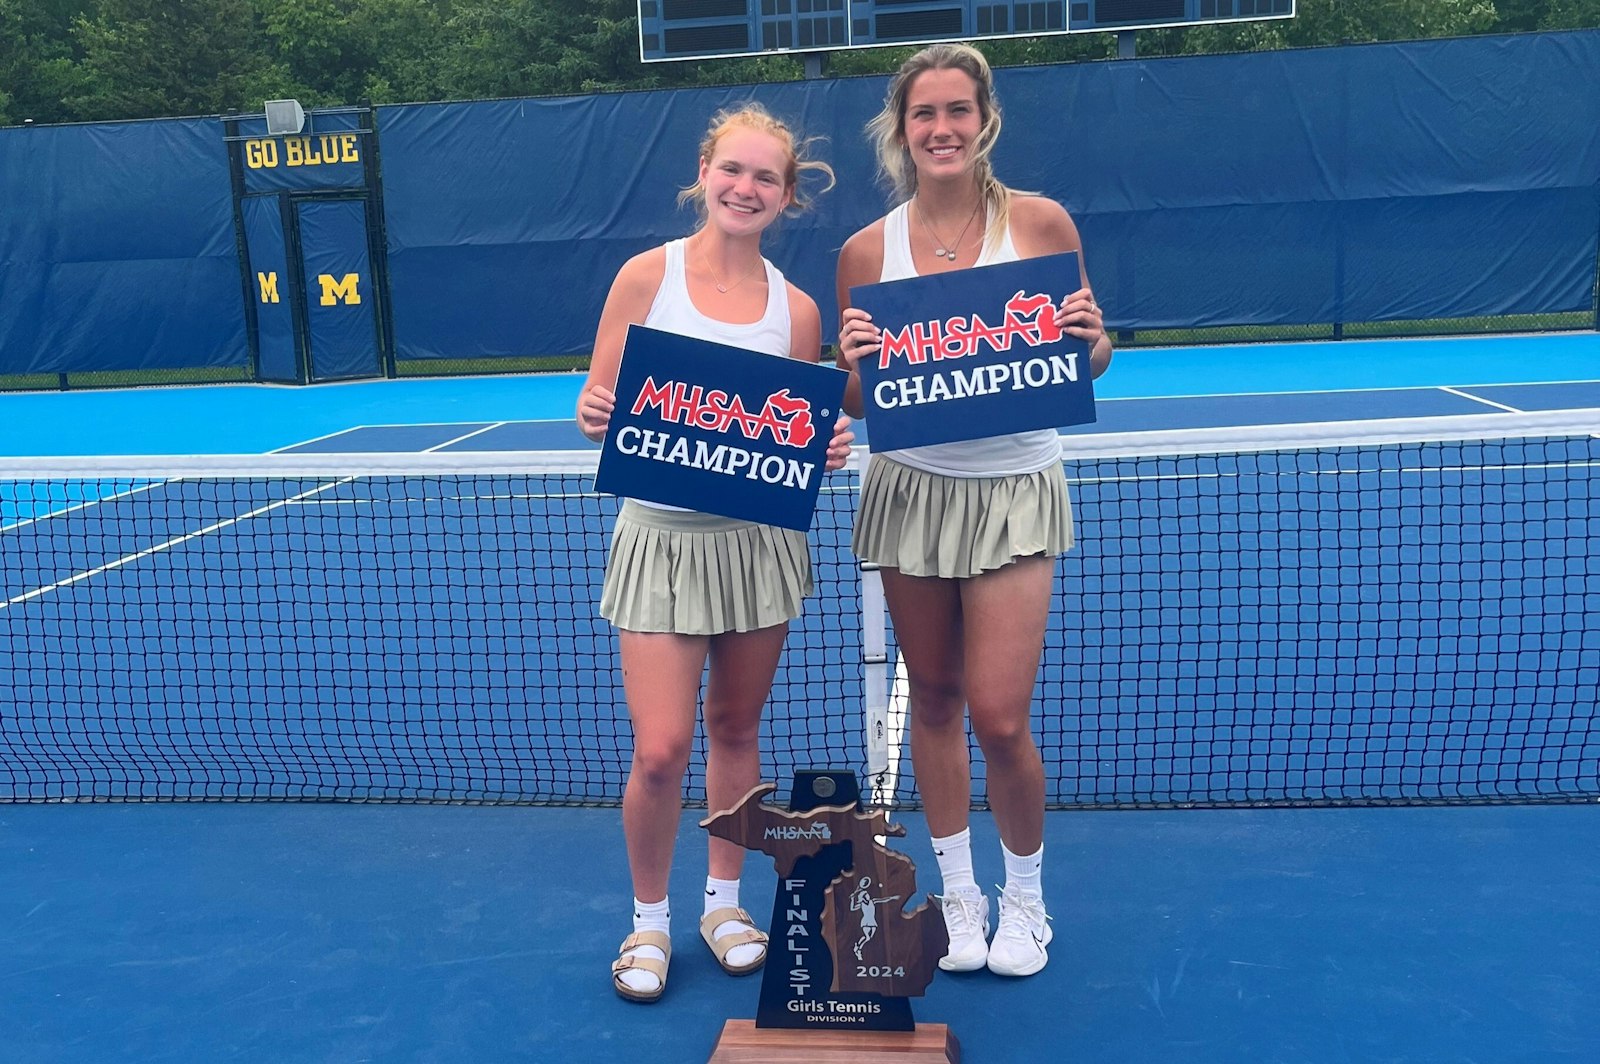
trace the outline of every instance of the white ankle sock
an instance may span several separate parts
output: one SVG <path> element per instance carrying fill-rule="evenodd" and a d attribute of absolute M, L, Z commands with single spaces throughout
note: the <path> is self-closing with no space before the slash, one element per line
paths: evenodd
<path fill-rule="evenodd" d="M 722 880 L 707 876 L 705 893 L 705 904 L 702 916 L 708 915 L 718 908 L 739 906 L 740 880 Z"/>
<path fill-rule="evenodd" d="M 668 898 L 655 903 L 646 903 L 634 898 L 634 932 L 652 930 L 670 933 L 670 908 Z"/>
<path fill-rule="evenodd" d="M 1013 853 L 1002 843 L 1002 848 L 1006 873 L 1006 889 L 1042 897 L 1042 857 L 1044 848 L 1042 842 L 1037 852 L 1030 855 L 1022 856 Z"/>
<path fill-rule="evenodd" d="M 971 850 L 970 829 L 964 829 L 960 832 L 946 837 L 933 837 L 931 841 L 941 874 L 944 893 L 962 892 L 981 893 L 974 877 Z"/>
<path fill-rule="evenodd" d="M 645 903 L 634 898 L 634 932 L 657 931 L 670 934 L 670 918 L 669 901 L 665 898 L 655 903 Z M 653 974 L 636 968 L 623 971 L 618 977 L 630 989 L 640 992 L 652 992 L 661 985 Z M 666 953 L 654 946 L 640 946 L 627 952 L 638 957 L 666 961 Z"/>
<path fill-rule="evenodd" d="M 720 908 L 739 906 L 740 880 L 721 880 L 707 876 L 704 916 Z M 743 943 L 730 949 L 726 956 L 727 963 L 736 967 L 752 963 L 761 956 L 766 946 L 760 943 Z M 738 932 L 750 926 L 736 920 L 729 920 L 719 923 L 713 930 L 713 938 Z"/>

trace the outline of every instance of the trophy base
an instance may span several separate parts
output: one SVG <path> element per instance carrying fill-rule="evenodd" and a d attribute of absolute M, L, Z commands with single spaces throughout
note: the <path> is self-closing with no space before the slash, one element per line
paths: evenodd
<path fill-rule="evenodd" d="M 885 1064 L 960 1064 L 960 1043 L 945 1024 L 917 1024 L 914 1031 L 864 1031 L 757 1028 L 753 1020 L 728 1019 L 708 1064 Z"/>

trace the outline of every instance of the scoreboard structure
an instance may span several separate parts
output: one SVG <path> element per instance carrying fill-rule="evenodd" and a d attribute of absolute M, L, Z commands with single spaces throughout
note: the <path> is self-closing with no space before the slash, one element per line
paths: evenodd
<path fill-rule="evenodd" d="M 808 52 L 895 45 L 1073 33 L 1104 32 L 1293 17 L 1295 0 L 638 0 L 641 58 L 645 62 L 745 56 L 767 53 Z"/>

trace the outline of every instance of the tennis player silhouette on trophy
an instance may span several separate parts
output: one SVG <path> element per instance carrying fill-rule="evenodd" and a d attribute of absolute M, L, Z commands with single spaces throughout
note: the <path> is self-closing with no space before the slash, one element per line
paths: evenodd
<path fill-rule="evenodd" d="M 862 949 L 877 935 L 878 927 L 876 906 L 899 900 L 901 896 L 895 895 L 879 898 L 872 898 L 870 888 L 872 881 L 870 876 L 863 876 L 859 882 L 858 889 L 852 894 L 850 904 L 851 910 L 860 913 L 861 935 L 854 946 L 853 953 L 858 961 L 863 959 Z"/>

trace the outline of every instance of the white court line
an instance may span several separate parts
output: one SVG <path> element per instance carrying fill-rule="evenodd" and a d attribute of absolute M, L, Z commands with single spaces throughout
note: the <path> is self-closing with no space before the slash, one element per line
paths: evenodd
<path fill-rule="evenodd" d="M 486 425 L 478 429 L 464 434 L 453 439 L 447 440 L 440 444 L 426 449 L 422 453 L 432 453 L 452 445 L 504 426 L 508 423 L 502 421 Z"/>
<path fill-rule="evenodd" d="M 295 504 L 300 506 L 315 507 L 342 507 L 441 503 L 445 502 L 460 503 L 565 499 L 604 498 L 611 497 L 592 493 L 556 493 L 530 494 L 498 494 L 448 495 L 393 498 L 379 498 L 375 497 L 322 500 L 312 500 Z"/>
<path fill-rule="evenodd" d="M 280 454 L 289 452 L 291 448 L 303 447 L 313 443 L 334 439 L 349 432 L 356 431 L 367 426 L 356 426 L 358 427 L 341 429 L 319 436 L 293 443 L 266 453 L 273 454 Z"/>
<path fill-rule="evenodd" d="M 335 435 L 367 429 L 449 427 L 467 424 L 481 424 L 481 418 L 466 422 L 387 423 L 374 423 L 358 425 L 333 434 Z M 509 426 L 551 424 L 572 424 L 576 430 L 575 418 L 571 417 L 561 418 L 514 420 L 497 421 L 497 426 Z M 318 437 L 322 439 L 329 437 Z"/>
<path fill-rule="evenodd" d="M 526 493 L 409 497 L 402 499 L 356 499 L 306 500 L 304 495 L 284 501 L 283 505 L 318 506 L 350 506 L 406 503 L 497 501 L 600 499 L 613 497 L 602 493 L 578 491 L 573 492 Z M 71 506 L 30 517 L 9 525 L 0 526 L 0 533 L 12 531 L 39 522 L 143 492 L 166 486 L 184 478 L 169 478 L 99 498 L 86 500 Z M 819 491 L 826 494 L 854 493 L 854 487 L 824 486 Z M 367 478 L 349 475 L 342 483 Z"/>
<path fill-rule="evenodd" d="M 448 495 L 395 498 L 377 498 L 314 500 L 297 504 L 308 506 L 335 506 L 404 503 L 495 501 L 584 499 L 617 498 L 606 493 L 586 492 L 552 492 L 548 493 L 527 493 Z M 854 487 L 823 486 L 818 492 L 827 494 L 846 493 L 855 494 Z M 368 478 L 351 476 L 352 480 Z"/>
<path fill-rule="evenodd" d="M 1066 476 L 1067 482 L 1072 485 L 1086 485 L 1174 481 L 1231 480 L 1278 478 L 1298 478 L 1308 476 L 1354 477 L 1378 474 L 1398 474 L 1414 477 L 1435 474 L 1589 468 L 1600 466 L 1600 459 L 1536 463 L 1496 463 L 1492 464 L 1406 467 L 1388 466 L 1355 469 L 1253 470 L 1246 473 L 1230 472 L 1190 472 L 1166 474 L 1132 474 L 1124 476 Z"/>
<path fill-rule="evenodd" d="M 12 524 L 0 526 L 0 533 L 16 530 L 41 521 L 71 513 L 86 508 L 154 489 L 170 482 L 163 479 L 151 483 L 132 488 L 109 495 L 86 500 L 57 510 L 53 510 L 18 521 Z"/>
<path fill-rule="evenodd" d="M 1441 386 L 1441 390 L 1494 407 L 1510 413 L 1528 413 L 1525 410 L 1496 402 L 1452 387 Z M 1591 438 L 1600 439 L 1600 433 L 1591 433 Z"/>
<path fill-rule="evenodd" d="M 1134 475 L 1113 477 L 1067 477 L 1068 483 L 1076 485 L 1179 481 L 1262 479 L 1266 477 L 1297 478 L 1307 476 L 1357 476 L 1390 473 L 1413 475 L 1489 472 L 1493 471 L 1563 469 L 1600 467 L 1600 459 L 1578 462 L 1496 464 L 1401 468 L 1395 467 L 1335 470 L 1278 470 L 1241 473 L 1185 473 Z M 612 498 L 607 494 L 590 492 L 553 492 L 549 493 L 488 493 L 484 494 L 326 499 L 294 501 L 294 505 L 314 507 L 349 507 L 405 504 L 458 503 Z M 897 656 L 895 693 L 891 698 L 904 695 L 904 668 Z M 856 493 L 853 487 L 823 487 L 823 493 Z M 364 478 L 352 477 L 345 482 Z M 896 727 L 891 718 L 890 729 Z"/>
<path fill-rule="evenodd" d="M 350 482 L 357 478 L 349 477 L 302 493 L 289 499 L 281 500 L 169 540 L 157 545 L 61 580 L 13 597 L 0 604 L 0 609 L 8 608 L 169 549 L 199 537 L 231 526 L 310 496 Z"/>
<path fill-rule="evenodd" d="M 1527 411 L 1481 397 L 1455 387 L 1445 386 L 1440 386 L 1439 390 L 1463 398 L 1508 412 L 1515 413 L 1524 413 Z"/>
<path fill-rule="evenodd" d="M 345 435 L 375 428 L 414 428 L 437 427 L 459 427 L 462 423 L 431 423 L 427 425 L 390 424 L 373 425 L 363 424 L 334 431 L 320 436 L 302 440 L 268 452 L 270 454 L 280 454 L 287 453 L 293 448 L 301 448 L 314 443 L 332 440 Z M 417 453 L 429 453 L 479 434 L 512 423 L 502 421 L 492 424 L 484 425 L 480 428 Z"/>
<path fill-rule="evenodd" d="M 1096 399 L 1096 404 L 1133 402 L 1146 403 L 1157 403 L 1175 400 L 1190 401 L 1217 399 L 1272 399 L 1288 396 L 1296 397 L 1354 395 L 1358 396 L 1369 393 L 1422 392 L 1442 389 L 1448 386 L 1425 384 L 1402 384 L 1353 388 L 1317 388 L 1264 391 L 1246 391 L 1183 393 L 1135 396 L 1111 396 Z M 1575 378 L 1555 381 L 1489 381 L 1464 384 L 1456 387 L 1543 387 L 1555 385 L 1575 385 L 1600 383 L 1593 379 Z M 1439 415 L 1414 415 L 1422 417 Z"/>

